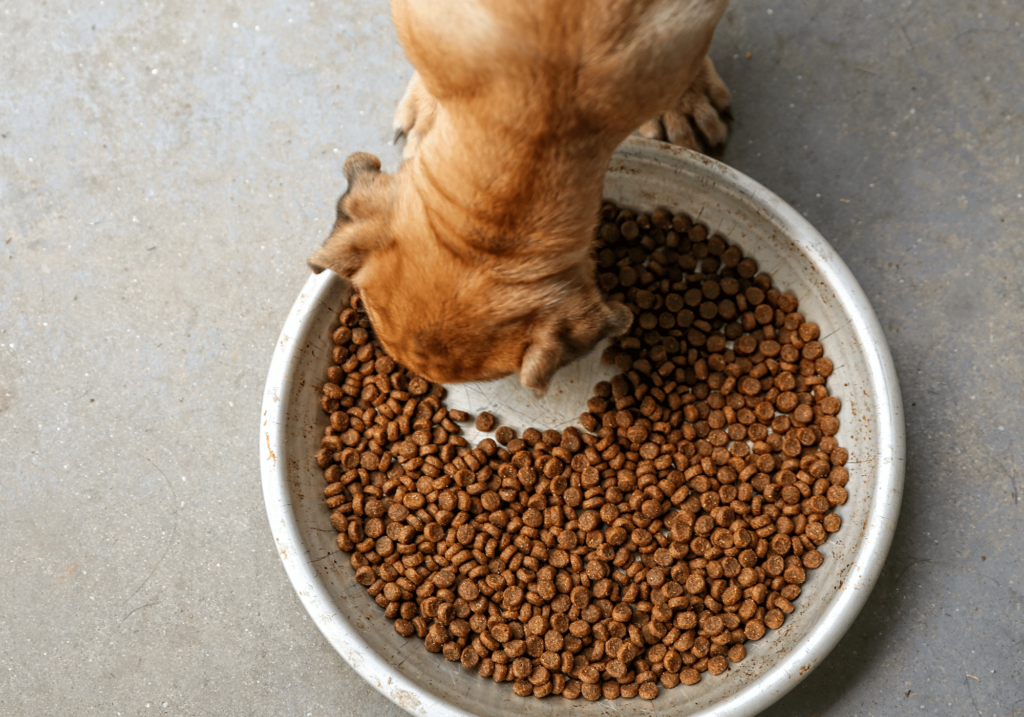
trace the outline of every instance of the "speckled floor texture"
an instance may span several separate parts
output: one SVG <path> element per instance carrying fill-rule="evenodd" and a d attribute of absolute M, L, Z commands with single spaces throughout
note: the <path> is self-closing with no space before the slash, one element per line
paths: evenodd
<path fill-rule="evenodd" d="M 277 332 L 308 273 L 304 260 L 327 235 L 344 181 L 340 162 L 356 149 L 377 153 L 392 170 L 400 155 L 389 143 L 392 112 L 410 74 L 383 1 L 5 0 L 0 5 L 0 715 L 400 715 L 336 655 L 303 612 L 274 549 L 262 502 L 256 440 L 262 388 Z M 790 201 L 836 247 L 870 297 L 893 350 L 907 412 L 908 464 L 902 512 L 888 562 L 864 611 L 825 662 L 765 716 L 925 715 L 1024 716 L 1024 447 L 1024 171 L 1023 14 L 1018 0 L 735 0 L 720 26 L 711 52 L 734 95 L 735 122 L 724 160 Z"/>

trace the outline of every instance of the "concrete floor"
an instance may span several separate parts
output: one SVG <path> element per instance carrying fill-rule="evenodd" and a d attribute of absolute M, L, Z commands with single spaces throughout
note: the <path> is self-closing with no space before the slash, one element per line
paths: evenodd
<path fill-rule="evenodd" d="M 0 24 L 0 715 L 400 715 L 338 658 L 302 611 L 273 548 L 259 485 L 256 430 L 264 377 L 280 326 L 307 273 L 304 260 L 326 235 L 342 187 L 341 160 L 355 149 L 375 152 L 393 169 L 399 154 L 388 144 L 392 111 L 410 74 L 383 2 L 58 0 L 4 0 Z M 734 94 L 736 120 L 725 161 L 765 184 L 806 215 L 839 250 L 873 302 L 895 356 L 908 417 L 908 468 L 902 514 L 886 568 L 865 610 L 825 663 L 765 715 L 1024 715 L 1024 505 L 1024 368 L 1024 198 L 1024 47 L 1019 0 L 735 0 L 718 31 L 712 54 Z"/>

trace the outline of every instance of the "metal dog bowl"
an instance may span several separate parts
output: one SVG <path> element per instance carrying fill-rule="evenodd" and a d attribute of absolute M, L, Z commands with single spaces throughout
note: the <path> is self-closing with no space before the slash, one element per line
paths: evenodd
<path fill-rule="evenodd" d="M 748 645 L 748 657 L 718 677 L 706 673 L 700 684 L 663 690 L 653 703 L 637 699 L 572 703 L 572 709 L 587 717 L 601 715 L 746 716 L 758 713 L 784 695 L 820 663 L 841 638 L 870 595 L 894 534 L 904 478 L 904 423 L 897 379 L 884 335 L 864 293 L 839 256 L 797 212 L 756 182 L 712 159 L 657 142 L 630 137 L 615 154 L 605 178 L 605 196 L 626 207 L 647 211 L 662 207 L 684 211 L 740 247 L 774 277 L 776 287 L 797 295 L 803 315 L 820 326 L 823 346 L 837 367 L 827 386 L 842 401 L 840 443 L 851 452 L 849 501 L 838 509 L 844 526 L 821 547 L 826 561 L 810 575 L 785 626 Z M 323 500 L 324 478 L 313 457 L 328 420 L 319 407 L 319 392 L 330 364 L 331 334 L 349 287 L 339 277 L 327 272 L 309 278 L 287 319 L 275 351 L 265 389 L 259 439 L 264 497 L 272 532 L 289 577 L 304 606 L 325 637 L 361 676 L 409 713 L 434 717 L 453 715 L 561 715 L 570 705 L 557 696 L 540 700 L 514 696 L 510 683 L 497 684 L 425 650 L 421 640 L 402 638 L 355 579 L 346 554 L 339 552 Z M 545 399 L 538 400 L 513 377 L 497 382 L 450 387 L 448 405 L 470 411 L 491 410 L 504 425 L 560 428 L 576 421 L 596 381 L 611 376 L 597 352 L 560 372 Z M 470 424 L 464 434 L 471 442 L 480 437 Z"/>

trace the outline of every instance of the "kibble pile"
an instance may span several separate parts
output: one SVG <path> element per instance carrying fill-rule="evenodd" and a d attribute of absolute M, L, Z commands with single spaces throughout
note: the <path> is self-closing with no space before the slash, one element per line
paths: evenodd
<path fill-rule="evenodd" d="M 426 648 L 498 682 L 510 681 L 518 695 L 576 698 L 656 697 L 662 688 L 695 684 L 705 671 L 717 676 L 746 655 L 745 643 L 785 624 L 810 570 L 824 561 L 818 548 L 841 524 L 833 508 L 847 500 L 847 451 L 836 442 L 840 404 L 825 388 L 833 367 L 818 340 L 819 328 L 799 314 L 797 298 L 775 290 L 753 260 L 685 216 L 662 211 L 640 215 L 606 204 L 595 245 L 602 289 L 635 312 L 635 325 L 602 356 L 620 374 L 597 385 L 576 430 L 525 430 L 520 437 L 489 414 L 476 416 L 476 428 L 496 433 L 473 448 L 459 434 L 469 414 L 444 407 L 444 389 L 400 368 L 377 344 L 356 295 L 342 312 L 321 406 L 331 417 L 316 458 L 326 477 L 325 495 L 340 549 L 350 554 L 356 582 L 364 585 L 402 636 L 423 638 Z"/>

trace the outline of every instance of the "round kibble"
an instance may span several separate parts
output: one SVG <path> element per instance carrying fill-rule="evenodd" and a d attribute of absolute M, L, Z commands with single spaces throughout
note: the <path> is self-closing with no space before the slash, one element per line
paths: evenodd
<path fill-rule="evenodd" d="M 518 696 L 525 697 L 533 694 L 534 687 L 530 682 L 522 680 L 517 680 L 513 685 L 513 690 Z"/>
<path fill-rule="evenodd" d="M 764 622 L 765 626 L 771 629 L 777 629 L 781 627 L 785 620 L 785 616 L 781 610 L 777 609 L 771 609 L 765 615 Z"/>
<path fill-rule="evenodd" d="M 655 682 L 645 682 L 639 686 L 638 695 L 641 699 L 652 700 L 658 696 L 659 688 Z"/>
<path fill-rule="evenodd" d="M 689 667 L 681 670 L 679 674 L 680 682 L 685 685 L 694 685 L 701 681 L 701 676 L 699 671 L 691 667 Z"/>
<path fill-rule="evenodd" d="M 832 533 L 836 532 L 840 529 L 842 522 L 840 516 L 834 513 L 830 513 L 825 515 L 822 521 L 822 525 L 827 532 Z"/>
<path fill-rule="evenodd" d="M 802 563 L 805 568 L 812 569 L 819 567 L 823 562 L 823 556 L 818 550 L 811 550 L 804 553 L 802 557 Z"/>
<path fill-rule="evenodd" d="M 765 634 L 765 624 L 756 620 L 747 621 L 744 631 L 747 639 L 757 641 Z"/>
<path fill-rule="evenodd" d="M 804 568 L 799 565 L 792 565 L 785 569 L 783 576 L 787 584 L 801 585 L 806 579 L 806 572 Z"/>
<path fill-rule="evenodd" d="M 708 672 L 713 675 L 719 675 L 728 669 L 728 660 L 725 656 L 717 655 L 719 656 L 712 657 L 708 660 L 707 665 Z"/>

